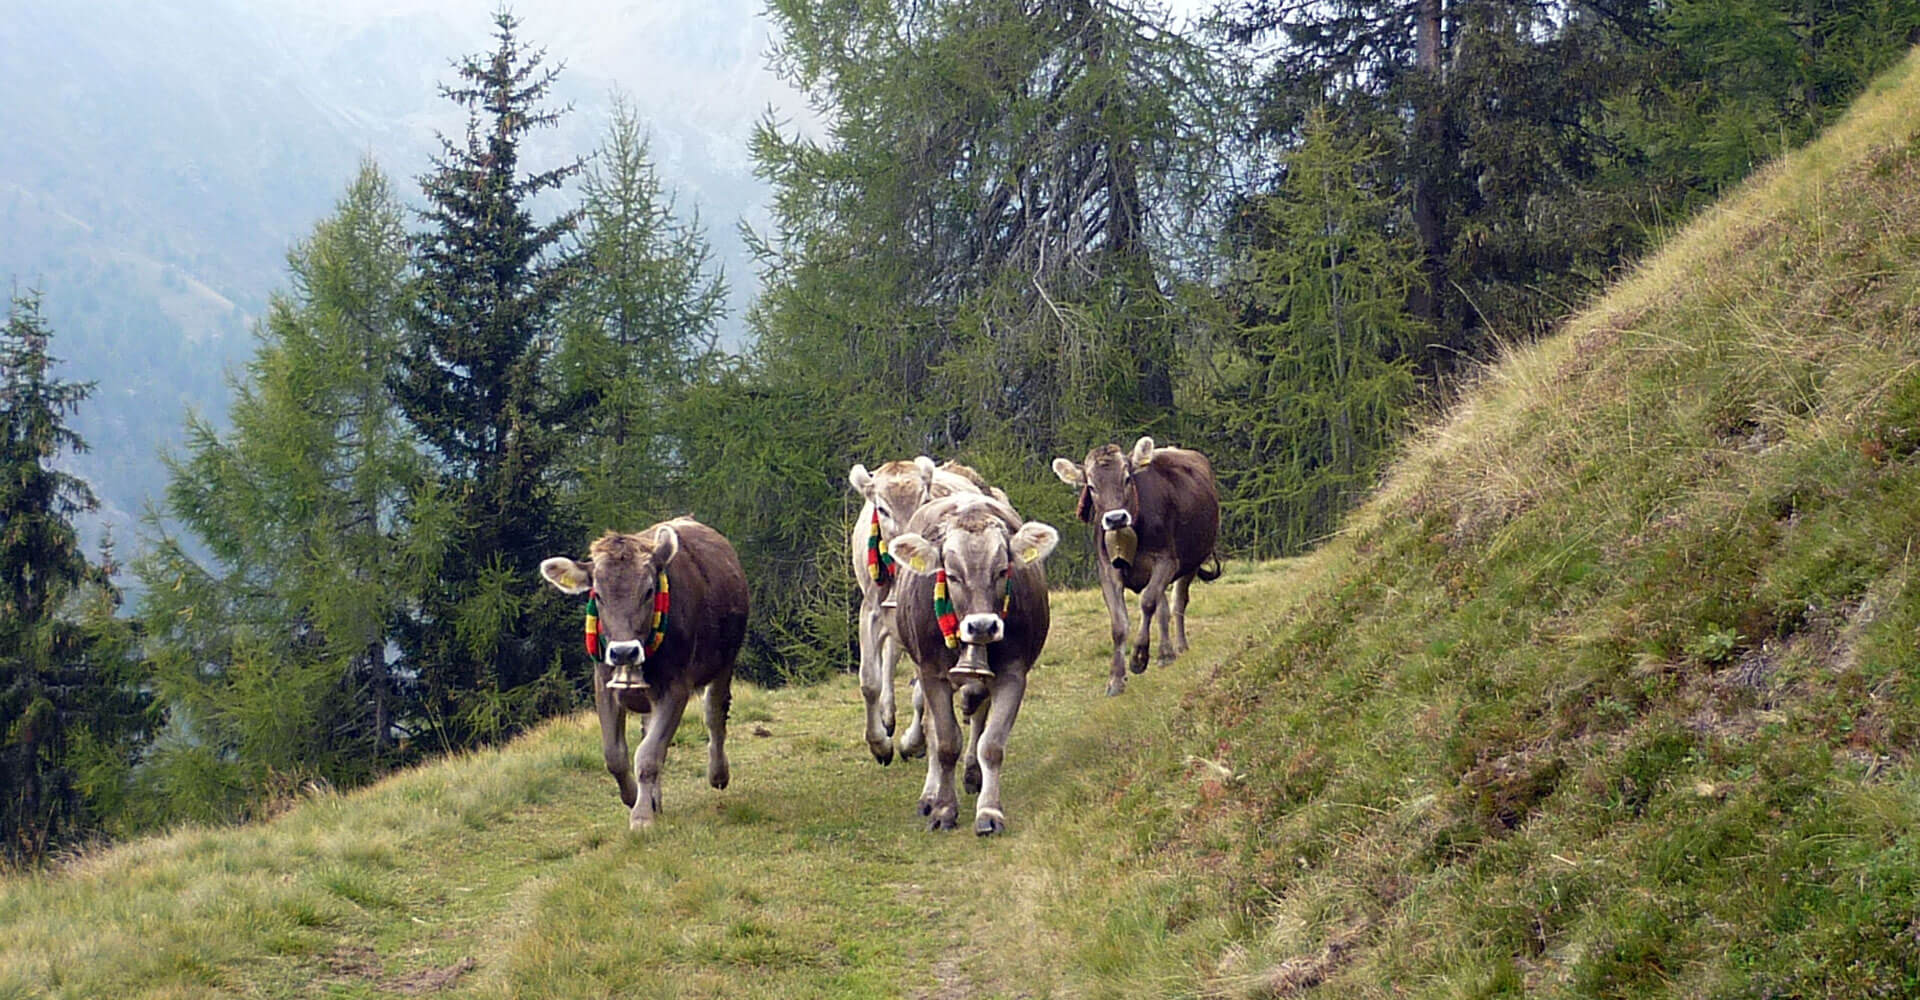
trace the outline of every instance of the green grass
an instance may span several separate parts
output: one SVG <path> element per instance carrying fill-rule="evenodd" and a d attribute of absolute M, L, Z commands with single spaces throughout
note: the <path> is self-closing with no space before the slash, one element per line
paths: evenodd
<path fill-rule="evenodd" d="M 1116 761 L 1167 726 L 1165 707 L 1239 645 L 1247 628 L 1291 585 L 1283 568 L 1242 566 L 1195 596 L 1192 653 L 1172 669 L 1151 671 L 1122 699 L 1105 699 L 1105 621 L 1095 592 L 1058 595 L 1053 654 L 1036 675 L 1009 753 L 1007 801 L 1014 830 L 1002 839 L 927 833 L 914 809 L 924 771 L 918 762 L 881 769 L 864 751 L 858 688 L 850 677 L 812 688 L 737 691 L 732 732 L 733 786 L 721 792 L 706 787 L 700 723 L 690 717 L 668 760 L 663 821 L 634 835 L 599 759 L 597 725 L 586 715 L 557 721 L 503 749 L 432 764 L 351 794 L 315 793 L 269 822 L 239 828 L 191 829 L 102 850 L 45 873 L 11 876 L 0 883 L 0 996 L 400 996 L 426 988 L 448 996 L 892 997 L 921 995 L 1038 996 L 1065 990 L 1079 944 L 1035 925 L 1050 897 L 1081 888 L 1076 856 L 1085 848 L 1121 860 L 1138 842 L 1133 818 L 1100 815 Z M 1120 930 L 1156 922 L 1162 896 L 1152 891 L 1122 913 L 1093 920 Z"/>
<path fill-rule="evenodd" d="M 587 717 L 560 720 L 501 750 L 437 763 L 347 795 L 315 794 L 266 824 L 147 838 L 0 884 L 0 996 L 943 997 L 1900 997 L 1920 992 L 1920 565 L 1920 74 L 1910 58 L 1817 144 L 1768 169 L 1548 340 L 1516 350 L 1411 445 L 1378 495 L 1310 559 L 1231 570 L 1194 594 L 1192 653 L 1105 699 L 1106 621 L 1094 592 L 1056 594 L 1055 631 L 1008 750 L 1008 837 L 924 833 L 914 811 L 922 770 L 870 762 L 853 680 L 738 696 L 730 789 L 706 788 L 697 718 L 668 760 L 663 821 L 630 835 Z"/>

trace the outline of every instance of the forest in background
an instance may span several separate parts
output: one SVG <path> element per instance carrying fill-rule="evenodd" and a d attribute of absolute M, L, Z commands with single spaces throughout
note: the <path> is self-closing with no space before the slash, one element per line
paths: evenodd
<path fill-rule="evenodd" d="M 60 342 L 31 291 L 14 296 L 0 343 L 0 825 L 6 856 L 30 861 L 68 843 L 176 822 L 254 816 L 303 783 L 356 784 L 424 756 L 496 741 L 583 701 L 576 606 L 536 583 L 533 566 L 599 533 L 691 512 L 734 540 L 756 589 L 744 675 L 762 683 L 806 682 L 848 667 L 854 590 L 846 569 L 847 467 L 924 453 L 974 464 L 1030 517 L 1068 525 L 1072 495 L 1051 479 L 1046 460 L 1142 434 L 1207 450 L 1223 482 L 1225 555 L 1258 557 L 1302 552 L 1368 489 L 1414 415 L 1438 407 L 1477 364 L 1544 331 L 1663 234 L 1767 159 L 1813 135 L 1915 40 L 1920 2 L 1502 3 L 1473 0 L 1226 4 L 1201 31 L 1177 34 L 1151 5 L 1087 0 L 841 5 L 775 0 L 776 66 L 830 114 L 824 143 L 761 127 L 751 153 L 776 195 L 772 230 L 752 235 L 762 268 L 745 347 L 724 352 L 714 336 L 725 296 L 702 228 L 680 217 L 649 162 L 642 122 L 623 112 L 592 156 L 537 168 L 520 161 L 521 140 L 567 113 L 547 100 L 558 66 L 499 14 L 494 50 L 461 58 L 442 91 L 469 119 L 419 178 L 421 212 L 407 212 L 381 164 L 367 163 L 328 216 L 288 256 L 288 281 L 257 326 L 254 359 L 234 378 L 230 426 L 191 422 L 165 498 L 131 553 L 82 553 L 71 526 L 93 494 L 58 463 L 85 445 L 67 426 L 94 386 L 49 375 Z M 111 581 L 123 558 L 141 586 L 127 608 Z M 1084 582 L 1090 567 L 1067 559 L 1056 578 Z M 573 208 L 540 217 L 557 194 Z"/>

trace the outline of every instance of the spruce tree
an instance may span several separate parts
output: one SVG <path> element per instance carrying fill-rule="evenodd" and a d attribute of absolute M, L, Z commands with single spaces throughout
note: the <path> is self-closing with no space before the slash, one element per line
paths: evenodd
<path fill-rule="evenodd" d="M 52 333 L 41 317 L 39 295 L 30 293 L 12 298 L 0 344 L 0 859 L 37 860 L 51 847 L 83 835 L 99 823 L 151 725 L 150 700 L 140 690 L 127 627 L 112 616 L 118 600 L 105 567 L 88 561 L 81 551 L 72 518 L 98 507 L 86 482 L 56 467 L 61 455 L 85 451 L 85 442 L 65 423 L 91 394 L 95 384 L 71 382 L 53 376 Z"/>
<path fill-rule="evenodd" d="M 533 202 L 581 170 L 577 159 L 546 170 L 522 172 L 521 147 L 530 131 L 554 126 L 566 111 L 542 108 L 558 70 L 543 67 L 544 51 L 522 47 L 512 14 L 495 15 L 495 50 L 456 62 L 459 84 L 441 86 L 442 94 L 469 112 L 465 141 L 442 140 L 442 153 L 422 180 L 425 228 L 413 241 L 417 279 L 394 387 L 403 414 L 438 458 L 443 487 L 458 511 L 440 578 L 418 595 L 418 612 L 401 639 L 419 679 L 437 738 L 450 747 L 499 736 L 559 705 L 552 667 L 573 638 L 572 612 L 546 589 L 528 586 L 542 557 L 578 548 L 581 533 L 565 518 L 558 490 L 567 408 L 547 387 L 557 312 L 579 269 L 567 239 L 578 223 L 575 210 L 537 223 Z"/>
<path fill-rule="evenodd" d="M 168 461 L 172 474 L 155 545 L 137 567 L 146 589 L 142 607 L 159 689 L 181 720 L 148 769 L 179 816 L 209 819 L 237 815 L 292 783 L 314 778 L 346 786 L 373 776 L 401 757 L 395 742 L 423 726 L 400 674 L 389 662 L 389 647 L 408 594 L 432 573 L 445 530 L 426 458 L 401 420 L 386 383 L 401 336 L 408 267 L 403 212 L 380 170 L 367 162 L 336 207 L 287 257 L 293 289 L 273 297 L 257 332 L 260 347 L 235 385 L 229 432 L 191 419 L 186 455 Z"/>

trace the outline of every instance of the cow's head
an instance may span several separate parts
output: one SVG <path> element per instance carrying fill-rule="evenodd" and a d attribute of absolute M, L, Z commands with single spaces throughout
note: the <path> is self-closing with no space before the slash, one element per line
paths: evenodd
<path fill-rule="evenodd" d="M 1156 445 L 1151 437 L 1143 436 L 1135 444 L 1130 453 L 1123 453 L 1117 445 L 1102 445 L 1091 450 L 1082 465 L 1076 465 L 1066 458 L 1055 458 L 1052 464 L 1053 471 L 1064 483 L 1081 490 L 1076 515 L 1083 521 L 1096 524 L 1103 530 L 1115 531 L 1132 527 L 1138 516 L 1138 498 L 1133 477 L 1152 457 Z"/>
<path fill-rule="evenodd" d="M 647 655 L 647 646 L 653 637 L 657 595 L 666 570 L 680 550 L 679 536 L 670 524 L 660 525 L 651 535 L 608 532 L 590 546 L 588 563 L 563 557 L 545 559 L 540 566 L 541 576 L 562 592 L 573 594 L 592 593 L 597 607 L 603 659 L 614 672 L 609 687 L 645 687 L 637 672 Z"/>
<path fill-rule="evenodd" d="M 923 455 L 911 461 L 889 461 L 871 472 L 862 464 L 856 464 L 849 471 L 848 482 L 868 501 L 873 503 L 881 524 L 882 538 L 889 538 L 904 528 L 911 515 L 933 495 L 936 467 L 932 459 Z"/>
<path fill-rule="evenodd" d="M 1060 539 L 1057 530 L 1043 523 L 1030 521 L 1013 531 L 988 499 L 961 505 L 954 514 L 942 520 L 926 535 L 909 532 L 895 537 L 892 548 L 897 558 L 914 572 L 945 577 L 947 599 L 951 602 L 955 619 L 954 636 L 961 644 L 980 645 L 998 641 L 1007 634 L 1004 617 L 1011 573 L 1020 567 L 1040 562 L 1052 552 Z"/>

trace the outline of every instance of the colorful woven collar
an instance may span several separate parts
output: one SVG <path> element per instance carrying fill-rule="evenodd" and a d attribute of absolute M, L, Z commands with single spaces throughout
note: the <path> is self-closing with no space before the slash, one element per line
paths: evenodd
<path fill-rule="evenodd" d="M 873 513 L 867 541 L 866 563 L 871 579 L 882 585 L 891 584 L 894 574 L 895 559 L 888 551 L 887 543 L 881 536 L 880 514 L 877 506 Z"/>
<path fill-rule="evenodd" d="M 959 647 L 957 614 L 949 595 L 947 576 L 944 567 L 936 569 L 933 605 L 936 616 L 946 647 L 951 649 Z M 1009 614 L 1013 590 L 1012 579 L 1012 567 L 1011 563 L 1002 573 L 1005 583 L 1000 613 L 1003 619 Z"/>
<path fill-rule="evenodd" d="M 667 618 L 671 603 L 668 579 L 665 571 L 661 570 L 658 575 L 650 633 L 644 648 L 645 655 L 650 656 L 657 652 L 665 638 Z M 585 648 L 590 656 L 599 659 L 603 646 L 598 614 L 597 590 L 590 590 L 584 625 Z"/>

